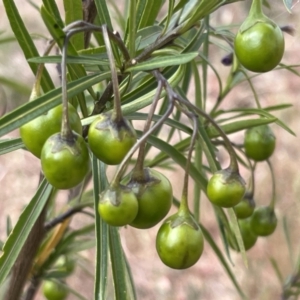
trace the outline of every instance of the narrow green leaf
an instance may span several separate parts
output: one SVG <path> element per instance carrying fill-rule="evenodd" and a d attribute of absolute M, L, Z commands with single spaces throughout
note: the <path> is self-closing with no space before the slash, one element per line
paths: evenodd
<path fill-rule="evenodd" d="M 24 147 L 24 145 L 21 139 L 22 138 L 14 138 L 10 139 L 0 140 L 0 155 L 14 151 L 19 149 L 23 147 Z"/>
<path fill-rule="evenodd" d="M 159 165 L 164 162 L 168 159 L 170 159 L 170 157 L 167 153 L 161 152 L 159 154 L 149 161 L 145 162 L 145 165 L 151 167 L 153 167 Z M 173 145 L 172 145 L 178 152 L 183 153 L 189 147 L 190 143 L 190 137 L 189 137 L 185 139 L 184 139 Z"/>
<path fill-rule="evenodd" d="M 132 275 L 131 268 L 130 270 L 130 265 L 123 251 L 123 256 L 125 264 L 127 275 L 126 277 L 127 283 L 126 283 L 128 288 L 131 290 L 131 298 L 128 300 L 137 300 L 137 297 L 134 282 Z"/>
<path fill-rule="evenodd" d="M 102 190 L 106 189 L 107 183 L 105 164 L 101 163 L 93 154 L 92 165 L 93 176 L 94 196 L 95 224 L 96 253 L 96 266 L 94 282 L 94 300 L 106 300 L 106 291 L 108 272 L 108 250 L 109 246 L 108 235 L 108 226 L 100 217 L 98 211 L 99 196 Z"/>
<path fill-rule="evenodd" d="M 240 252 L 242 256 L 243 261 L 247 269 L 248 267 L 248 261 L 246 253 L 242 236 L 240 230 L 237 218 L 233 208 L 230 208 L 226 211 L 228 211 L 230 222 L 235 235 Z"/>
<path fill-rule="evenodd" d="M 173 15 L 173 13 L 175 2 L 174 0 L 169 0 L 168 11 L 167 15 L 164 29 L 163 33 L 167 33 L 166 32 L 169 26 L 171 19 L 171 18 Z"/>
<path fill-rule="evenodd" d="M 137 41 L 138 43 L 136 45 L 137 50 L 142 50 L 151 44 L 154 43 L 161 34 L 162 32 L 162 28 L 159 26 L 155 25 L 153 26 L 144 28 L 138 31 L 136 37 L 137 35 Z"/>
<path fill-rule="evenodd" d="M 138 25 L 138 29 L 139 29 L 153 25 L 154 25 L 156 19 L 159 12 L 164 1 L 165 0 L 154 0 L 156 1 L 150 0 L 146 0 L 148 1 L 142 1 L 146 3 L 144 4 L 142 15 L 140 17 Z"/>
<path fill-rule="evenodd" d="M 75 239 L 82 236 L 83 238 L 87 236 L 89 234 L 91 240 L 94 244 L 95 246 L 95 241 L 94 234 L 92 237 L 91 232 L 92 234 L 95 228 L 95 224 L 93 223 L 82 227 L 81 229 L 71 231 L 66 233 L 60 242 L 56 247 L 55 251 L 58 253 L 63 254 L 69 253 L 72 249 L 73 252 L 73 245 L 77 245 Z M 78 242 L 82 244 L 82 241 Z"/>
<path fill-rule="evenodd" d="M 192 129 L 181 122 L 169 118 L 165 120 L 164 125 L 167 125 L 171 127 L 182 131 L 189 134 L 190 136 L 192 133 Z M 130 120 L 147 120 L 148 116 L 148 114 L 146 113 L 142 113 L 136 112 L 138 113 L 134 113 L 128 114 L 127 113 L 126 118 Z M 162 116 L 160 115 L 153 115 L 152 121 L 156 122 L 160 120 Z"/>
<path fill-rule="evenodd" d="M 61 49 L 64 43 L 65 35 L 61 27 L 58 26 L 55 19 L 53 17 L 45 7 L 46 6 L 41 6 L 41 15 L 44 22 L 49 32 Z M 78 78 L 86 76 L 86 72 L 82 65 L 68 65 L 69 74 L 71 79 L 74 80 L 78 79 Z M 82 94 L 77 97 L 83 116 L 87 116 L 88 115 L 85 98 L 84 93 L 80 93 Z M 67 54 L 77 56 L 78 54 L 71 41 L 68 44 Z M 91 95 L 95 100 L 96 96 L 91 86 L 88 90 Z"/>
<path fill-rule="evenodd" d="M 75 21 L 82 20 L 83 20 L 82 4 L 82 0 L 64 0 L 63 3 L 64 3 L 65 15 L 65 24 L 67 25 Z M 84 36 L 83 32 L 77 34 L 71 38 L 72 43 L 74 47 L 76 50 L 80 50 L 84 48 Z"/>
<path fill-rule="evenodd" d="M 122 105 L 122 110 L 124 114 L 128 114 L 139 110 L 151 104 L 156 91 L 157 83 L 153 79 L 153 86 L 151 92 L 146 92 L 148 84 L 142 84 L 135 90 L 127 94 L 122 97 L 122 103 L 123 101 L 127 104 Z M 170 68 L 163 74 L 173 88 L 175 86 L 180 82 L 185 69 L 184 65 L 180 65 L 177 69 L 176 67 Z M 161 98 L 165 96 L 165 92 L 162 92 Z"/>
<path fill-rule="evenodd" d="M 21 48 L 26 59 L 39 56 L 39 54 L 34 44 L 32 39 L 25 26 L 16 6 L 13 0 L 2 0 L 6 11 L 6 15 L 9 19 L 10 25 L 19 44 Z M 44 92 L 46 92 L 54 88 L 54 85 L 48 72 L 44 69 L 41 81 L 41 85 Z M 33 63 L 28 63 L 33 73 L 36 74 L 38 66 Z"/>
<path fill-rule="evenodd" d="M 184 170 L 186 166 L 186 157 L 171 145 L 154 136 L 150 136 L 148 140 L 149 143 L 160 150 L 160 151 L 164 152 L 168 155 L 173 159 L 175 163 L 182 167 Z M 193 166 L 195 165 L 191 165 L 189 172 L 190 175 L 203 191 L 206 191 L 207 179 Z M 138 135 L 142 133 L 137 131 Z"/>
<path fill-rule="evenodd" d="M 109 226 L 109 232 L 110 254 L 113 277 L 114 281 L 115 295 L 115 299 L 122 300 L 130 300 L 134 299 L 134 287 L 128 287 L 128 283 L 131 281 L 128 278 L 127 268 L 126 266 L 125 259 L 121 243 L 118 229 L 117 227 Z"/>
<path fill-rule="evenodd" d="M 252 115 L 256 114 L 269 119 L 276 118 L 276 123 L 284 129 L 291 134 L 295 136 L 296 134 L 286 125 L 280 120 L 273 115 L 267 111 L 263 109 L 247 108 L 240 109 L 238 108 L 236 109 L 229 110 L 227 111 L 223 111 L 223 113 L 237 112 L 241 112 L 241 116 L 248 115 Z"/>
<path fill-rule="evenodd" d="M 111 31 L 113 31 L 113 28 L 110 16 L 109 11 L 107 7 L 107 1 L 105 0 L 95 0 L 95 2 L 98 14 L 100 24 L 106 24 Z M 112 50 L 118 66 L 121 66 L 121 61 L 119 53 L 117 48 L 115 44 L 113 43 L 110 45 L 112 46 Z"/>
<path fill-rule="evenodd" d="M 48 184 L 47 180 L 45 178 L 40 185 L 35 195 L 20 216 L 17 223 L 5 243 L 2 250 L 3 252 L 0 258 L 0 284 L 2 284 L 6 277 L 9 273 L 15 262 L 32 228 L 44 207 L 50 195 L 52 190 L 52 186 Z"/>
<path fill-rule="evenodd" d="M 103 55 L 99 56 L 93 55 L 89 55 L 91 56 L 68 56 L 67 59 L 67 63 L 70 64 L 75 64 L 94 65 L 105 66 L 109 66 L 109 62 L 107 61 L 107 57 Z M 46 56 L 42 57 L 37 57 L 29 59 L 28 61 L 38 63 L 51 63 L 56 64 L 61 62 L 62 57 L 60 56 Z"/>
<path fill-rule="evenodd" d="M 61 17 L 60 12 L 58 8 L 55 0 L 42 0 L 43 2 L 43 4 L 47 10 L 52 16 L 55 20 L 56 26 L 63 28 L 65 25 Z"/>
<path fill-rule="evenodd" d="M 201 224 L 199 224 L 200 226 L 205 239 L 210 245 L 220 261 L 226 271 L 229 276 L 229 277 L 236 288 L 242 299 L 246 299 L 246 297 L 238 283 L 234 274 L 227 263 L 225 258 L 222 253 L 222 252 L 214 241 L 214 239 L 210 234 L 208 230 Z"/>
<path fill-rule="evenodd" d="M 191 61 L 198 56 L 198 52 L 190 52 L 192 53 L 177 54 L 179 55 L 163 56 L 155 57 L 147 61 L 139 63 L 138 63 L 129 68 L 125 70 L 129 72 L 134 71 L 140 71 L 153 70 L 158 68 L 169 67 L 167 66 L 181 65 L 187 63 Z"/>
<path fill-rule="evenodd" d="M 269 124 L 277 121 L 277 119 L 275 118 L 258 118 L 256 119 L 252 119 L 237 121 L 223 125 L 220 126 L 226 134 L 229 134 L 237 132 L 255 126 L 257 126 L 265 124 Z M 209 137 L 212 138 L 218 137 L 220 135 L 219 133 L 214 126 L 210 125 L 209 125 L 206 130 Z"/>
<path fill-rule="evenodd" d="M 49 92 L 40 97 L 21 106 L 9 113 L 0 118 L 0 137 L 7 133 L 13 130 L 18 128 L 24 124 L 53 108 L 61 103 L 62 99 L 61 87 Z M 87 88 L 104 80 L 110 77 L 110 72 L 102 73 L 103 74 L 90 75 L 79 79 L 67 84 L 68 90 L 68 97 L 72 97 L 83 91 Z"/>
<path fill-rule="evenodd" d="M 135 57 L 136 44 L 135 46 L 137 29 L 136 22 L 136 13 L 137 5 L 136 0 L 131 0 L 129 6 L 129 15 L 127 21 L 127 25 L 126 32 L 128 32 L 128 34 L 126 37 L 126 42 L 128 46 L 128 50 L 130 55 L 130 57 Z"/>

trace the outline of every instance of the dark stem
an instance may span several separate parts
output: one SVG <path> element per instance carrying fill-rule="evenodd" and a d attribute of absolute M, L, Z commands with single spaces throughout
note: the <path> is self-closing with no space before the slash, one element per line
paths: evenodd
<path fill-rule="evenodd" d="M 75 207 L 73 208 L 72 208 L 60 215 L 54 218 L 46 223 L 45 223 L 44 227 L 45 231 L 49 231 L 50 230 L 57 225 L 63 222 L 70 217 L 75 214 L 79 212 L 81 212 L 84 207 Z"/>
<path fill-rule="evenodd" d="M 102 26 L 97 26 L 84 21 L 75 21 L 64 28 L 64 32 L 68 32 L 68 34 L 72 35 L 77 33 L 80 32 L 84 32 L 95 31 L 103 33 L 102 28 Z M 125 60 L 126 61 L 130 61 L 130 56 L 127 48 L 117 32 L 113 32 L 107 28 L 108 35 L 110 39 L 111 40 L 117 45 L 122 53 Z"/>
<path fill-rule="evenodd" d="M 22 291 L 27 279 L 28 275 L 30 272 L 36 254 L 45 234 L 44 226 L 43 226 L 46 214 L 46 210 L 47 204 L 46 204 L 40 215 L 37 219 L 30 232 L 26 241 L 22 248 L 14 265 L 12 271 L 12 273 L 8 288 L 5 295 L 4 299 L 11 300 L 16 300 L 20 298 Z M 44 176 L 40 173 L 39 185 L 40 184 Z"/>
<path fill-rule="evenodd" d="M 198 120 L 198 116 L 193 113 L 187 111 L 182 109 L 183 113 L 193 120 L 193 133 L 191 139 L 190 147 L 188 152 L 186 166 L 185 171 L 183 188 L 180 207 L 179 210 L 184 212 L 188 212 L 189 214 L 188 199 L 188 188 L 189 174 L 191 163 L 192 155 L 197 137 L 198 131 L 198 127 L 199 123 Z"/>
<path fill-rule="evenodd" d="M 97 11 L 96 6 L 94 0 L 82 0 L 83 19 L 84 21 L 89 23 L 93 23 L 97 15 Z M 84 48 L 88 48 L 89 43 L 91 38 L 91 33 L 90 31 L 86 31 L 84 34 Z"/>
<path fill-rule="evenodd" d="M 143 133 L 145 134 L 150 128 L 152 120 L 155 110 L 157 106 L 158 101 L 160 98 L 161 93 L 163 86 L 161 81 L 159 81 L 155 96 L 154 97 L 154 101 L 153 101 L 149 112 L 148 113 L 148 117 L 144 127 Z M 147 142 L 146 139 L 144 142 L 140 144 L 140 146 L 136 164 L 134 170 L 135 171 L 139 173 L 141 173 L 143 170 L 144 164 L 145 150 Z"/>
<path fill-rule="evenodd" d="M 67 52 L 68 42 L 70 38 L 70 34 L 66 34 L 64 41 L 64 44 L 62 50 L 61 73 L 62 72 L 61 76 L 62 82 L 62 98 L 63 110 L 62 121 L 61 132 L 61 136 L 63 139 L 70 140 L 73 138 L 73 134 L 70 126 L 68 110 L 68 106 L 67 85 L 67 77 L 66 75 L 67 71 L 67 67 L 66 62 Z"/>
<path fill-rule="evenodd" d="M 224 143 L 230 157 L 230 163 L 229 168 L 230 168 L 232 172 L 239 173 L 239 169 L 235 151 L 230 141 L 225 133 L 222 129 L 215 121 L 215 120 L 199 108 L 194 105 L 190 102 L 185 99 L 178 94 L 176 94 L 176 99 L 184 104 L 184 105 L 193 110 L 198 114 L 205 118 L 208 121 L 216 128 L 220 135 L 223 139 Z"/>
<path fill-rule="evenodd" d="M 32 92 L 30 96 L 30 100 L 29 101 L 33 100 L 41 95 L 41 89 L 40 85 L 43 72 L 44 68 L 44 63 L 39 64 L 39 65 L 37 70 L 35 82 L 33 87 Z M 55 44 L 55 42 L 56 41 L 52 40 L 44 51 L 43 56 L 47 56 L 48 55 Z"/>
<path fill-rule="evenodd" d="M 160 118 L 158 122 L 154 125 L 145 133 L 143 135 L 138 141 L 130 150 L 125 157 L 121 163 L 118 170 L 115 175 L 111 183 L 111 186 L 118 186 L 122 175 L 129 161 L 129 160 L 134 153 L 140 146 L 141 144 L 145 142 L 150 135 L 159 127 L 161 126 L 172 112 L 174 107 L 175 98 L 174 97 L 174 93 L 172 89 L 166 79 L 157 71 L 152 71 L 152 73 L 157 80 L 157 81 L 161 83 L 166 90 L 168 96 L 169 102 L 167 109 L 164 115 Z"/>
<path fill-rule="evenodd" d="M 32 300 L 36 294 L 38 290 L 41 283 L 41 278 L 38 276 L 33 276 L 30 281 L 30 283 L 29 287 L 28 287 L 23 300 Z"/>

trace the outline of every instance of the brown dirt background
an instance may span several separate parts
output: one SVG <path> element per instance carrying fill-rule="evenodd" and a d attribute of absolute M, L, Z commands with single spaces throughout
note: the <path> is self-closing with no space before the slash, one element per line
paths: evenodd
<path fill-rule="evenodd" d="M 239 254 L 232 253 L 233 270 L 241 286 L 250 299 L 280 299 L 281 286 L 270 263 L 270 257 L 275 258 L 285 278 L 292 272 L 296 259 L 299 254 L 299 198 L 300 186 L 299 165 L 300 161 L 299 146 L 299 135 L 300 131 L 299 116 L 300 105 L 298 101 L 300 84 L 299 78 L 286 70 L 272 72 L 258 76 L 253 81 L 263 107 L 284 103 L 292 103 L 293 107 L 274 114 L 293 129 L 297 137 L 291 135 L 276 125 L 272 126 L 277 138 L 277 148 L 271 160 L 275 169 L 277 184 L 277 197 L 278 201 L 276 210 L 279 222 L 276 232 L 268 238 L 260 238 L 254 248 L 248 251 L 249 269 L 245 267 Z M 121 228 L 121 233 L 123 246 L 130 264 L 139 300 L 196 300 L 200 299 L 213 300 L 235 300 L 240 298 L 216 256 L 207 242 L 204 252 L 198 263 L 190 269 L 182 271 L 172 270 L 161 263 L 155 251 L 155 237 L 159 224 L 150 230 L 138 230 L 131 228 Z M 40 166 L 39 160 L 22 150 L 0 156 L 0 240 L 6 240 L 6 216 L 9 215 L 14 225 L 20 213 L 34 194 L 36 188 Z M 268 15 L 280 25 L 292 24 L 297 30 L 294 36 L 285 35 L 286 49 L 282 62 L 286 64 L 299 64 L 300 43 L 299 38 L 299 29 L 300 3 L 296 1 L 291 15 L 286 11 L 281 0 L 275 0 L 272 11 L 264 10 Z M 17 44 L 11 43 L 4 46 L 0 44 L 0 75 L 15 79 L 31 88 L 34 78 Z M 245 18 L 249 1 L 224 6 L 211 16 L 212 25 L 224 25 L 237 24 Z M 256 173 L 256 190 L 255 197 L 258 204 L 267 204 L 270 199 L 271 183 L 266 163 L 260 163 Z M 31 33 L 43 34 L 47 35 L 46 30 L 37 12 L 26 1 L 16 0 L 20 13 Z M 255 106 L 253 95 L 245 82 L 229 94 L 223 104 L 222 108 L 230 108 L 238 106 Z M 68 279 L 68 283 L 88 299 L 92 299 L 93 291 L 93 276 L 88 275 L 79 265 L 75 273 Z M 207 200 L 203 198 L 201 205 L 201 221 L 213 236 L 218 245 L 223 249 L 213 211 Z M 229 69 L 218 63 L 225 52 L 211 45 L 210 58 L 224 82 Z M 27 98 L 4 86 L 7 102 L 7 109 L 10 110 L 27 100 Z M 172 181 L 175 196 L 179 197 L 181 193 L 183 172 L 179 170 L 164 172 Z M 209 72 L 208 105 L 212 105 L 217 97 L 217 82 L 212 72 Z M 0 3 L 0 31 L 11 32 L 4 11 L 3 3 Z M 82 256 L 86 258 L 85 267 L 93 274 L 94 270 L 93 261 L 94 251 L 83 251 Z M 292 253 L 289 252 L 283 230 L 283 221 L 285 217 L 291 235 Z M 76 215 L 71 225 L 74 229 L 87 221 L 86 216 Z M 236 142 L 242 143 L 243 133 L 231 136 Z M 36 44 L 42 50 L 45 43 L 37 39 Z M 18 131 L 10 133 L 7 137 L 18 137 Z M 110 290 L 107 299 L 113 299 L 110 286 Z M 224 160 L 224 168 L 226 165 L 226 155 L 219 158 Z M 243 177 L 248 178 L 247 172 L 242 170 Z M 60 200 L 62 205 L 65 200 L 63 194 Z M 49 68 L 55 78 L 55 69 Z M 39 294 L 36 299 L 44 299 Z M 69 300 L 76 298 L 70 294 Z M 193 191 L 191 182 L 189 191 Z M 61 1 L 56 1 L 61 5 Z"/>

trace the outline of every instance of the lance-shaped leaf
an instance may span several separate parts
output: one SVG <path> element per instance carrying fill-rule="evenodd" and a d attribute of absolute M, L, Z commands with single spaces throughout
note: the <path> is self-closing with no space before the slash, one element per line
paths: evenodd
<path fill-rule="evenodd" d="M 46 203 L 50 196 L 52 189 L 53 189 L 51 185 L 50 186 L 45 178 L 40 185 L 35 195 L 19 217 L 18 221 L 5 243 L 2 250 L 3 252 L 0 258 L 0 283 L 1 285 L 9 273 L 15 262 L 31 230 L 37 219 L 40 215 Z"/>

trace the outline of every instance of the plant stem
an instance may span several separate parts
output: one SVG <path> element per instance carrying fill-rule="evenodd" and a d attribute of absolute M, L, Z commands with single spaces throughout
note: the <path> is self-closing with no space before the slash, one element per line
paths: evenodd
<path fill-rule="evenodd" d="M 248 17 L 256 17 L 256 18 L 261 16 L 263 13 L 262 9 L 262 5 L 261 0 L 253 0 L 250 8 L 249 15 Z"/>
<path fill-rule="evenodd" d="M 30 300 L 34 299 L 34 297 L 37 292 L 41 282 L 41 278 L 37 276 L 33 276 L 30 282 L 30 284 L 25 294 L 24 300 Z"/>
<path fill-rule="evenodd" d="M 267 160 L 268 165 L 270 170 L 272 181 L 272 198 L 270 203 L 269 205 L 270 209 L 271 207 L 274 211 L 276 199 L 276 184 L 274 172 L 272 165 L 270 161 L 271 160 Z"/>
<path fill-rule="evenodd" d="M 43 72 L 44 68 L 44 63 L 40 63 L 42 64 L 39 64 L 36 75 L 35 83 L 34 83 L 32 91 L 30 97 L 29 101 L 31 101 L 35 99 L 41 95 L 41 89 L 40 85 Z M 52 40 L 45 50 L 43 54 L 43 56 L 47 56 L 48 55 L 55 44 L 55 42 L 56 41 Z"/>
<path fill-rule="evenodd" d="M 85 32 L 92 31 L 103 32 L 102 26 L 97 26 L 93 24 L 80 20 L 81 21 L 76 21 L 72 23 L 65 27 L 63 31 L 68 33 L 68 34 L 72 35 L 76 33 L 84 31 Z M 127 48 L 117 32 L 113 32 L 107 28 L 108 35 L 111 40 L 117 45 L 122 53 L 125 60 L 126 61 L 130 61 L 130 56 Z"/>
<path fill-rule="evenodd" d="M 216 121 L 203 111 L 182 97 L 178 94 L 176 94 L 176 99 L 178 100 L 188 107 L 196 112 L 207 120 L 216 128 L 220 135 L 223 139 L 224 143 L 230 157 L 230 163 L 229 168 L 230 168 L 232 172 L 239 173 L 239 169 L 235 151 L 230 141 L 225 133 L 222 129 L 216 122 Z"/>
<path fill-rule="evenodd" d="M 161 126 L 168 117 L 172 112 L 174 107 L 175 98 L 174 97 L 175 93 L 174 92 L 167 81 L 162 75 L 162 74 L 157 71 L 152 71 L 152 73 L 157 80 L 157 81 L 161 83 L 165 89 L 166 89 L 169 101 L 168 107 L 165 113 L 158 122 L 149 129 L 130 150 L 125 157 L 121 163 L 118 170 L 115 175 L 111 183 L 111 186 L 118 186 L 122 175 L 127 165 L 129 160 L 134 153 L 140 146 L 141 144 L 145 142 L 150 135 L 160 126 Z"/>
<path fill-rule="evenodd" d="M 68 106 L 67 87 L 67 78 L 66 74 L 67 70 L 66 62 L 67 52 L 68 43 L 70 38 L 70 34 L 66 34 L 64 41 L 64 44 L 62 50 L 61 73 L 62 87 L 62 95 L 63 113 L 62 117 L 61 136 L 62 138 L 68 140 L 72 140 L 73 136 L 73 134 L 70 126 L 68 110 Z"/>
<path fill-rule="evenodd" d="M 183 110 L 184 113 L 190 118 L 192 118 L 193 122 L 193 133 L 191 139 L 190 147 L 188 152 L 186 165 L 184 179 L 183 188 L 180 206 L 178 211 L 182 211 L 184 213 L 191 213 L 189 212 L 188 201 L 188 190 L 189 172 L 191 163 L 192 155 L 197 137 L 198 131 L 198 127 L 199 123 L 198 122 L 198 116 L 190 112 Z"/>
<path fill-rule="evenodd" d="M 160 98 L 161 93 L 162 89 L 163 86 L 161 81 L 159 81 L 156 93 L 154 97 L 154 100 L 148 113 L 148 117 L 144 127 L 143 133 L 145 134 L 150 128 L 152 120 L 158 101 Z M 145 154 L 146 140 L 145 139 L 140 145 L 136 164 L 134 170 L 134 172 L 136 172 L 141 175 L 143 174 L 144 160 Z"/>
<path fill-rule="evenodd" d="M 113 120 L 114 120 L 118 123 L 122 120 L 123 116 L 122 115 L 121 104 L 119 88 L 117 72 L 116 73 L 116 68 L 114 59 L 110 42 L 106 25 L 102 25 L 102 31 L 105 44 L 107 52 L 107 55 L 109 60 L 111 73 L 113 90 L 114 96 L 114 108 L 112 116 L 113 116 Z"/>

